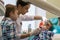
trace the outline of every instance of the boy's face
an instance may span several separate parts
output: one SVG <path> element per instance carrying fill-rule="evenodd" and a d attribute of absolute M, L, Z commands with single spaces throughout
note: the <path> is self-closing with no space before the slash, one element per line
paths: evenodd
<path fill-rule="evenodd" d="M 13 20 L 17 20 L 18 16 L 18 10 L 15 10 L 15 11 L 11 13 L 11 16 Z"/>
<path fill-rule="evenodd" d="M 50 29 L 52 26 L 50 22 L 47 22 L 46 27 L 48 29 Z"/>
<path fill-rule="evenodd" d="M 49 30 L 52 26 L 50 22 L 44 22 L 42 28 L 45 29 Z"/>
<path fill-rule="evenodd" d="M 20 15 L 20 13 L 23 15 L 27 13 L 29 8 L 30 8 L 30 4 L 27 5 L 23 7 L 20 5 L 18 5 L 18 15 Z"/>

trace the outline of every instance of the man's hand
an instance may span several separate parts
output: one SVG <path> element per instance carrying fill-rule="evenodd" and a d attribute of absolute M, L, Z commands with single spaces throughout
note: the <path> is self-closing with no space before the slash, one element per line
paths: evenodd
<path fill-rule="evenodd" d="M 31 37 L 32 35 L 36 35 L 40 33 L 41 31 L 41 29 L 39 28 L 35 29 L 34 31 L 30 32 Z"/>

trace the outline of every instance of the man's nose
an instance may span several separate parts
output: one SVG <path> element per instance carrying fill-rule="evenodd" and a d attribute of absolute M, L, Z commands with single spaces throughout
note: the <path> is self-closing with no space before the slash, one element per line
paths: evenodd
<path fill-rule="evenodd" d="M 26 14 L 28 11 L 29 10 L 26 10 Z"/>

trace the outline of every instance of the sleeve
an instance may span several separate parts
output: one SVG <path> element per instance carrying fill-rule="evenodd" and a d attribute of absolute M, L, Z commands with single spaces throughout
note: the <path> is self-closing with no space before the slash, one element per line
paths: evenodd
<path fill-rule="evenodd" d="M 17 26 L 16 28 L 16 32 L 17 34 L 21 34 L 21 27 Z"/>
<path fill-rule="evenodd" d="M 34 16 L 23 15 L 19 17 L 22 21 L 30 21 L 34 20 Z"/>
<path fill-rule="evenodd" d="M 19 26 L 16 22 L 16 27 L 17 25 L 16 30 L 17 39 L 20 39 L 21 35 L 21 25 Z"/>

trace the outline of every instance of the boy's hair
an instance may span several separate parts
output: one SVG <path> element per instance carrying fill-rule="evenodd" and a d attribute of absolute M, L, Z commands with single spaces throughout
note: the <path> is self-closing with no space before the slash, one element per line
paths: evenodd
<path fill-rule="evenodd" d="M 10 12 L 14 12 L 16 10 L 16 6 L 12 5 L 13 4 L 9 4 L 5 6 L 6 8 L 5 17 L 9 17 L 10 15 L 9 16 Z"/>
<path fill-rule="evenodd" d="M 48 25 L 49 22 L 51 24 L 51 28 L 50 26 L 49 31 L 53 31 L 54 29 L 52 22 L 50 20 L 46 20 L 48 21 L 44 24 Z"/>
<path fill-rule="evenodd" d="M 18 7 L 18 5 L 21 5 L 23 7 L 31 3 L 27 2 L 25 2 L 21 0 L 17 0 L 16 6 Z"/>
<path fill-rule="evenodd" d="M 52 26 L 53 25 L 50 20 L 47 20 L 45 23 L 47 26 L 49 22 Z"/>

